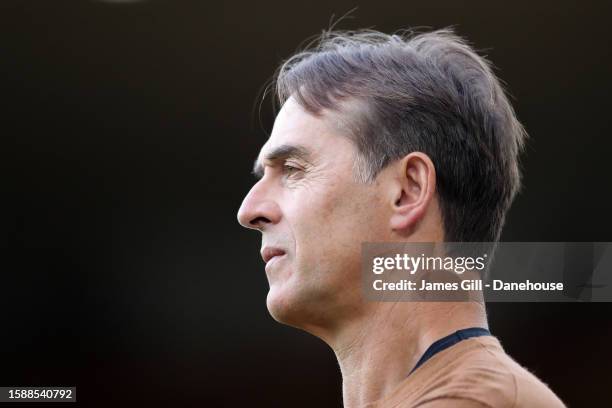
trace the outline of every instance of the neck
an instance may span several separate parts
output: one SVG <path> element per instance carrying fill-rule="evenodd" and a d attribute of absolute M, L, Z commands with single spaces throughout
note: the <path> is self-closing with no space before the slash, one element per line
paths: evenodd
<path fill-rule="evenodd" d="M 340 366 L 343 379 L 343 399 L 345 408 L 360 407 L 389 396 L 408 375 L 425 351 L 433 342 L 458 330 L 469 327 L 488 327 L 483 304 L 474 302 L 400 302 L 396 303 L 377 303 L 357 321 L 343 328 L 326 340 L 335 352 Z"/>

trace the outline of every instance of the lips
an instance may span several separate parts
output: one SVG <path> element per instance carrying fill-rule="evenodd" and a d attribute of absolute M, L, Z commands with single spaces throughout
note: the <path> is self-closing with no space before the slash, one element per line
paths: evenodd
<path fill-rule="evenodd" d="M 267 263 L 273 258 L 279 256 L 285 255 L 285 251 L 279 248 L 273 247 L 266 247 L 261 251 L 261 255 L 264 262 Z"/>

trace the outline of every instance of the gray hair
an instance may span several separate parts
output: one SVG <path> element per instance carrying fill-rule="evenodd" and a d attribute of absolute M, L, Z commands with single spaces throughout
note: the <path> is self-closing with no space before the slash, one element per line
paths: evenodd
<path fill-rule="evenodd" d="M 305 49 L 284 62 L 275 75 L 276 95 L 281 106 L 291 95 L 306 110 L 316 115 L 329 111 L 344 119 L 348 135 L 356 145 L 359 153 L 356 163 L 357 177 L 364 182 L 372 182 L 383 168 L 413 151 L 419 151 L 428 155 L 434 164 L 437 176 L 436 186 L 445 230 L 445 242 L 498 241 L 506 213 L 521 184 L 518 158 L 527 135 L 517 118 L 491 65 L 450 28 L 417 34 L 407 31 L 391 35 L 371 30 L 325 32 Z"/>

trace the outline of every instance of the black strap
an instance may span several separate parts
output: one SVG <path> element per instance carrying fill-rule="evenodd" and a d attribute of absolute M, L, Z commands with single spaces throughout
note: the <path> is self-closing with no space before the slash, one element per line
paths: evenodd
<path fill-rule="evenodd" d="M 414 368 L 410 371 L 409 375 L 433 356 L 437 353 L 444 350 L 465 339 L 482 336 L 490 336 L 491 334 L 487 329 L 479 327 L 474 327 L 470 328 L 462 329 L 442 338 L 431 344 L 419 360 Z"/>

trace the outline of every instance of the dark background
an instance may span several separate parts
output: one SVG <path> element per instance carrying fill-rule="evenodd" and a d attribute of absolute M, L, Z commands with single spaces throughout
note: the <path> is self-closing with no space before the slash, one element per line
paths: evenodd
<path fill-rule="evenodd" d="M 496 64 L 498 73 L 508 84 L 519 117 L 531 135 L 524 162 L 525 188 L 512 207 L 503 236 L 504 241 L 612 241 L 610 213 L 610 114 L 611 104 L 609 7 L 605 3 L 453 1 L 214 2 L 188 1 L 109 3 L 86 1 L 1 1 L 0 10 L 1 157 L 4 212 L 1 219 L 3 252 L 0 289 L 0 386 L 75 385 L 81 406 L 118 406 L 122 405 L 330 407 L 341 406 L 341 381 L 334 355 L 319 339 L 273 322 L 264 305 L 268 287 L 259 253 L 259 234 L 241 229 L 235 218 L 240 202 L 254 181 L 249 171 L 274 119 L 268 102 L 264 103 L 261 126 L 253 109 L 260 90 L 283 58 L 288 58 L 305 39 L 329 26 L 330 19 L 359 6 L 338 28 L 368 27 L 388 31 L 417 26 L 437 28 L 453 25 Z M 609 404 L 612 357 L 612 304 L 490 304 L 490 326 L 509 353 L 550 385 L 572 407 Z"/>

